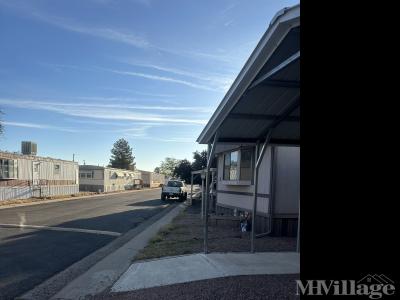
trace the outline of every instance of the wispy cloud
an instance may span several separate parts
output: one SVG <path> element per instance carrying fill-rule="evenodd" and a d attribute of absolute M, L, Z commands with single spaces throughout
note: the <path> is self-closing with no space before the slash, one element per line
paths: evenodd
<path fill-rule="evenodd" d="M 101 89 L 108 90 L 112 90 L 124 92 L 128 93 L 135 94 L 142 96 L 154 97 L 167 98 L 173 98 L 177 96 L 174 94 L 166 94 L 154 93 L 140 92 L 140 91 L 123 88 L 107 87 L 101 87 Z"/>
<path fill-rule="evenodd" d="M 151 0 L 90 0 L 95 3 L 104 5 L 107 4 L 113 4 L 121 2 L 128 2 L 135 3 L 143 5 L 150 7 L 151 5 Z"/>
<path fill-rule="evenodd" d="M 222 76 L 216 75 L 213 78 L 209 75 L 203 75 L 189 72 L 177 69 L 161 67 L 156 65 L 136 64 L 136 66 L 141 66 L 151 68 L 160 71 L 171 73 L 177 75 L 181 75 L 203 81 L 208 84 L 202 84 L 191 81 L 169 76 L 169 77 L 140 72 L 137 72 L 122 70 L 109 69 L 97 66 L 95 67 L 82 67 L 71 65 L 40 63 L 42 65 L 50 67 L 58 72 L 60 68 L 73 69 L 81 71 L 103 71 L 126 76 L 130 76 L 148 79 L 153 80 L 173 83 L 187 86 L 193 88 L 204 90 L 214 91 L 218 91 L 227 89 L 226 85 L 230 85 L 231 81 L 230 79 L 227 79 Z"/>
<path fill-rule="evenodd" d="M 1 4 L 22 13 L 27 16 L 66 30 L 105 39 L 127 44 L 139 48 L 147 48 L 151 47 L 150 43 L 142 36 L 119 29 L 113 28 L 109 26 L 91 26 L 82 24 L 70 19 L 48 14 L 26 3 L 6 2 L 0 1 Z"/>
<path fill-rule="evenodd" d="M 149 105 L 134 105 L 125 103 L 121 104 L 114 103 L 110 104 L 88 103 L 66 102 L 58 102 L 42 101 L 26 100 L 4 99 L 0 99 L 0 103 L 21 107 L 33 107 L 35 108 L 44 106 L 63 107 L 72 107 L 103 108 L 112 109 L 116 108 L 129 109 L 139 110 L 166 111 L 182 111 L 202 113 L 211 113 L 213 110 L 210 108 L 202 107 L 180 106 L 171 106 Z M 99 100 L 105 101 L 112 102 L 120 99 L 115 97 L 110 98 L 102 97 L 79 97 L 77 98 L 88 100 Z"/>
<path fill-rule="evenodd" d="M 131 59 L 124 59 L 120 61 L 135 66 L 148 68 L 177 75 L 193 78 L 199 81 L 203 81 L 205 82 L 214 89 L 225 91 L 229 88 L 233 81 L 232 76 L 221 74 L 200 73 L 181 69 L 177 68 L 167 67 L 159 65 L 154 64 L 137 62 Z"/>
<path fill-rule="evenodd" d="M 97 132 L 106 133 L 117 133 L 123 135 L 127 137 L 140 137 L 142 138 L 147 137 L 149 128 L 155 127 L 153 125 L 145 124 L 139 125 L 135 124 L 135 126 L 127 128 L 117 129 L 101 129 L 97 128 L 93 129 L 89 128 L 81 128 L 77 129 L 64 127 L 55 126 L 47 124 L 30 123 L 24 122 L 5 121 L 2 123 L 6 126 L 18 127 L 35 129 L 52 130 L 65 132 L 78 133 L 93 133 Z"/>
<path fill-rule="evenodd" d="M 160 76 L 151 74 L 136 72 L 127 71 L 115 70 L 109 70 L 109 71 L 117 74 L 131 76 L 144 78 L 152 80 L 170 82 L 187 86 L 194 88 L 213 91 L 216 91 L 216 89 L 208 86 L 199 84 L 184 80 L 173 78 L 172 77 Z"/>
<path fill-rule="evenodd" d="M 62 131 L 69 132 L 78 132 L 78 130 L 71 128 L 59 127 L 50 125 L 33 123 L 17 122 L 7 121 L 3 121 L 3 124 L 7 126 L 20 127 L 26 128 L 45 129 Z"/>
<path fill-rule="evenodd" d="M 150 126 L 154 127 L 159 126 L 165 126 L 169 124 L 170 123 L 162 122 L 151 122 L 129 121 L 125 121 L 121 122 L 98 120 L 87 120 L 72 118 L 65 118 L 65 121 L 73 123 L 81 124 L 98 125 L 106 126 L 121 127 L 126 127 L 131 128 L 137 126 Z M 187 126 L 187 124 L 183 123 L 176 123 L 172 125 L 175 126 Z M 191 124 L 191 126 L 197 125 L 202 126 L 202 124 Z"/>
<path fill-rule="evenodd" d="M 175 114 L 165 114 L 141 113 L 124 106 L 118 107 L 113 107 L 113 105 L 103 105 L 74 103 L 47 102 L 30 100 L 12 99 L 8 99 L 0 98 L 0 104 L 23 109 L 30 109 L 50 111 L 70 116 L 90 118 L 93 119 L 120 120 L 151 122 L 174 123 L 197 124 L 204 124 L 208 121 L 203 119 L 189 118 L 186 113 L 183 117 Z M 150 107 L 146 107 L 146 109 L 150 109 Z"/>
<path fill-rule="evenodd" d="M 62 29 L 103 39 L 126 44 L 141 49 L 151 49 L 157 52 L 162 52 L 173 55 L 204 59 L 204 58 L 224 63 L 232 63 L 233 57 L 218 53 L 207 53 L 203 51 L 187 49 L 176 49 L 164 47 L 152 43 L 144 36 L 131 31 L 113 27 L 109 25 L 105 26 L 99 25 L 89 25 L 80 23 L 68 18 L 52 15 L 40 10 L 28 2 L 24 2 L 4 1 L 0 0 L 0 4 L 21 13 L 25 16 L 47 23 Z M 133 0 L 135 1 L 150 6 L 150 0 Z M 97 0 L 102 3 L 107 3 L 110 1 L 104 0 Z"/>

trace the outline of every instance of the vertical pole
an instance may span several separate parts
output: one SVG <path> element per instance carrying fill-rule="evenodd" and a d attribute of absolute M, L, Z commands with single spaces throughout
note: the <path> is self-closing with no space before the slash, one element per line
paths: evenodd
<path fill-rule="evenodd" d="M 254 253 L 255 251 L 255 245 L 254 241 L 255 237 L 255 223 L 257 208 L 257 203 L 258 181 L 258 172 L 260 164 L 262 160 L 270 139 L 272 134 L 272 129 L 268 131 L 268 132 L 262 147 L 260 151 L 259 146 L 259 141 L 257 141 L 256 148 L 256 160 L 254 172 L 254 193 L 253 200 L 254 198 L 253 206 L 252 221 L 251 242 L 251 252 Z"/>
<path fill-rule="evenodd" d="M 204 213 L 204 202 L 205 204 L 204 197 L 204 180 L 202 177 L 202 181 L 201 196 L 201 202 L 202 200 L 201 207 L 201 219 L 203 219 Z"/>
<path fill-rule="evenodd" d="M 190 201 L 190 205 L 192 205 L 192 201 L 193 189 L 193 172 L 191 175 L 191 188 Z"/>
<path fill-rule="evenodd" d="M 213 170 L 211 173 L 211 191 L 212 189 L 211 198 L 210 196 L 211 200 L 210 207 L 211 205 L 211 210 L 214 210 L 214 193 L 215 195 L 214 186 L 215 173 Z"/>
<path fill-rule="evenodd" d="M 259 149 L 259 142 L 258 140 L 256 144 L 255 155 L 254 174 L 254 190 L 253 201 L 252 218 L 251 237 L 251 252 L 254 253 L 255 251 L 254 241 L 255 229 L 255 222 L 257 206 L 257 200 L 258 180 L 258 164 L 257 166 L 258 159 L 259 153 L 258 155 Z"/>
<path fill-rule="evenodd" d="M 211 149 L 211 145 L 209 142 L 207 152 L 208 156 L 207 163 L 205 183 L 205 194 L 204 215 L 204 253 L 207 254 L 208 252 L 208 212 L 209 192 L 209 173 L 210 165 L 211 155 L 210 151 Z"/>

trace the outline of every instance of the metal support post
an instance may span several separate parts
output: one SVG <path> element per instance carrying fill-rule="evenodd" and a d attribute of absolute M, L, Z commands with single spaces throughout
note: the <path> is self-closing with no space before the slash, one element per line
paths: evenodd
<path fill-rule="evenodd" d="M 213 159 L 219 135 L 219 132 L 217 131 L 214 136 L 214 137 L 212 148 L 210 144 L 208 144 L 208 155 L 206 173 L 206 182 L 205 199 L 204 214 L 205 212 L 204 225 L 204 253 L 207 254 L 208 252 L 208 207 L 209 185 L 209 175 L 210 171 L 211 163 Z"/>
<path fill-rule="evenodd" d="M 193 201 L 192 203 L 193 197 L 192 199 L 193 191 L 193 174 L 191 174 L 191 190 L 190 197 L 190 201 L 189 205 L 192 205 Z"/>
<path fill-rule="evenodd" d="M 254 184 L 253 203 L 252 218 L 251 239 L 251 252 L 254 253 L 255 251 L 255 247 L 254 243 L 255 237 L 255 223 L 257 208 L 257 202 L 258 180 L 258 170 L 266 149 L 270 139 L 271 138 L 272 130 L 270 130 L 267 135 L 264 143 L 260 152 L 257 150 L 259 145 L 259 142 L 257 142 L 256 149 L 256 162 L 254 170 Z"/>
<path fill-rule="evenodd" d="M 201 195 L 201 219 L 203 219 L 204 215 L 204 202 L 205 204 L 204 197 L 204 179 L 202 175 L 202 180 Z"/>

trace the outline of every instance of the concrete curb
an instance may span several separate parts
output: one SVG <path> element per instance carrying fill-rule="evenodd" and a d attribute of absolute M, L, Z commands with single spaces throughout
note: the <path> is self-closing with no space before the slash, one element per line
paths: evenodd
<path fill-rule="evenodd" d="M 136 190 L 132 190 L 116 192 L 113 192 L 101 194 L 83 196 L 75 197 L 69 197 L 51 200 L 39 200 L 37 201 L 24 203 L 8 204 L 2 205 L 0 202 L 0 210 L 3 209 L 15 208 L 20 207 L 36 205 L 52 203 L 55 203 L 65 201 L 69 201 L 83 199 L 88 198 L 103 197 L 111 195 L 122 194 L 126 194 L 147 191 L 151 190 L 160 189 L 161 188 L 145 188 L 147 189 Z"/>
<path fill-rule="evenodd" d="M 182 203 L 172 209 L 161 218 L 142 231 L 121 247 L 101 260 L 82 275 L 76 278 L 50 299 L 82 299 L 88 296 L 98 294 L 111 287 L 130 266 L 135 255 L 146 246 L 152 237 L 155 236 L 162 227 L 170 223 L 186 206 L 186 205 Z"/>

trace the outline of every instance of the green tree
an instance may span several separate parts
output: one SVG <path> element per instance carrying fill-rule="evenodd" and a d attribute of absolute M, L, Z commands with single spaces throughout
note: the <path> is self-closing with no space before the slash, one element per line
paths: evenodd
<path fill-rule="evenodd" d="M 173 174 L 175 167 L 179 164 L 179 160 L 174 158 L 168 157 L 163 161 L 162 160 L 160 167 L 159 166 L 160 173 L 165 175 L 165 176 L 169 177 L 173 176 Z"/>
<path fill-rule="evenodd" d="M 156 167 L 154 170 L 154 173 L 158 173 L 159 175 L 160 171 L 160 167 Z"/>
<path fill-rule="evenodd" d="M 200 152 L 199 151 L 193 152 L 193 156 L 192 169 L 193 171 L 197 170 L 201 170 L 206 168 L 207 164 L 207 150 L 204 150 Z M 193 176 L 193 183 L 196 184 L 201 184 L 201 176 L 198 174 Z"/>
<path fill-rule="evenodd" d="M 179 162 L 179 163 L 174 169 L 173 175 L 175 176 L 173 177 L 178 177 L 183 180 L 187 183 L 190 183 L 191 179 L 192 164 L 186 159 L 184 159 Z"/>
<path fill-rule="evenodd" d="M 201 170 L 207 167 L 207 150 L 204 150 L 200 152 L 199 151 L 193 152 L 193 158 L 194 160 L 192 164 L 192 169 L 195 170 Z"/>
<path fill-rule="evenodd" d="M 113 148 L 111 151 L 112 155 L 110 161 L 110 166 L 115 168 L 128 169 L 126 170 L 131 169 L 135 165 L 134 160 L 135 158 L 132 153 L 132 149 L 129 145 L 128 141 L 124 140 L 126 139 L 121 138 L 114 143 Z"/>

